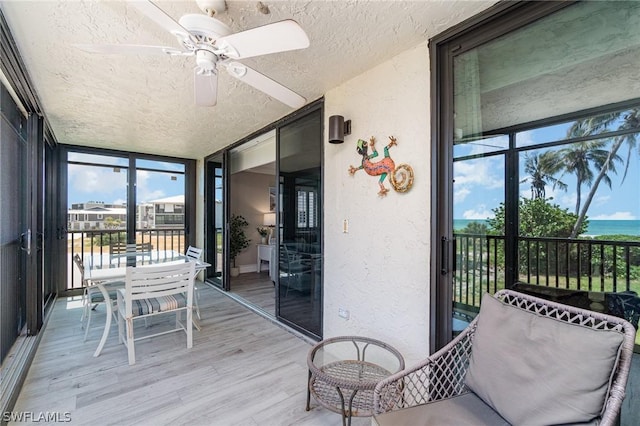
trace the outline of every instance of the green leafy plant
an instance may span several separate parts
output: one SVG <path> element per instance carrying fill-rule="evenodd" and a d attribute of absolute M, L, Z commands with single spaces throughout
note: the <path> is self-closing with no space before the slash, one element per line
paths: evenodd
<path fill-rule="evenodd" d="M 235 267 L 236 257 L 251 244 L 245 233 L 245 228 L 249 225 L 244 216 L 233 214 L 230 219 L 229 223 L 230 235 L 230 250 L 229 255 L 233 263 L 233 267 Z"/>
<path fill-rule="evenodd" d="M 114 218 L 110 216 L 109 216 L 104 219 L 104 225 L 106 229 L 118 229 L 122 227 L 122 220 L 118 218 Z"/>
<path fill-rule="evenodd" d="M 126 236 L 127 236 L 126 232 L 120 232 L 116 233 L 103 233 L 94 235 L 93 240 L 92 238 L 93 245 L 98 246 L 107 246 L 112 243 L 121 242 L 126 242 Z"/>
<path fill-rule="evenodd" d="M 545 199 L 541 198 L 534 199 L 520 198 L 519 205 L 519 235 L 526 237 L 541 237 L 545 238 L 549 237 L 568 238 L 571 234 L 578 215 L 574 214 L 552 202 L 552 198 Z M 495 216 L 488 219 L 489 227 L 489 233 L 497 235 L 504 235 L 505 231 L 505 207 L 503 202 L 497 208 L 493 209 Z M 579 234 L 585 232 L 588 226 L 588 221 L 584 221 L 580 225 Z"/>
<path fill-rule="evenodd" d="M 520 237 L 559 238 L 569 238 L 576 222 L 578 215 L 574 214 L 554 203 L 552 198 L 538 198 L 530 199 L 521 197 L 519 203 L 519 233 Z M 572 266 L 577 264 L 577 252 L 574 247 L 566 254 L 567 246 L 561 245 L 557 248 L 558 252 L 554 252 L 556 246 L 543 245 L 538 248 L 536 254 L 541 261 L 530 264 L 531 259 L 528 254 L 527 241 L 520 241 L 519 257 L 518 261 L 520 273 L 526 273 L 528 268 L 535 273 L 546 270 L 547 258 L 551 263 L 557 254 L 560 259 L 568 257 Z M 505 206 L 502 202 L 497 208 L 493 209 L 495 216 L 487 220 L 489 224 L 489 235 L 505 235 L 506 214 Z M 504 265 L 504 245 L 497 249 L 497 260 L 498 264 Z M 579 233 L 586 232 L 588 225 L 588 219 L 580 224 Z"/>
<path fill-rule="evenodd" d="M 258 227 L 256 228 L 261 237 L 267 237 L 269 233 L 269 229 L 264 227 Z"/>

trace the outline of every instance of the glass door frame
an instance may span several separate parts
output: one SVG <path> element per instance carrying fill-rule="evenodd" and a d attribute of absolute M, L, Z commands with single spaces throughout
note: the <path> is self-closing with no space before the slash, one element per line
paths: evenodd
<path fill-rule="evenodd" d="M 230 208 L 228 200 L 230 171 L 228 166 L 230 152 L 236 148 L 271 131 L 276 130 L 276 175 L 276 212 L 280 211 L 280 186 L 277 182 L 280 171 L 279 160 L 280 154 L 279 150 L 280 128 L 292 123 L 320 109 L 321 119 L 324 120 L 324 98 L 321 98 L 306 105 L 302 108 L 276 121 L 230 145 L 218 150 L 204 158 L 205 188 L 206 199 L 205 204 L 205 252 L 210 253 L 212 248 L 206 248 L 211 245 L 210 236 L 210 228 L 208 224 L 215 220 L 212 213 L 215 198 L 212 191 L 212 175 L 211 164 L 221 157 L 223 158 L 223 203 L 222 207 L 223 215 L 223 264 L 222 283 L 216 283 L 208 273 L 206 281 L 225 291 L 230 291 L 230 277 L 229 273 L 231 262 L 227 254 L 229 249 L 228 222 L 230 215 Z M 278 291 L 276 291 L 276 310 L 273 314 L 274 318 L 304 334 L 318 340 L 323 336 L 318 336 L 285 321 L 278 313 L 279 308 Z M 274 233 L 275 243 L 279 248 L 280 242 L 280 215 L 276 215 L 276 221 Z M 324 184 L 324 162 L 321 166 L 321 184 Z M 324 221 L 324 215 L 321 209 L 318 219 L 323 225 Z M 279 250 L 276 250 L 276 264 L 280 264 Z M 324 241 L 321 235 L 321 250 L 324 250 Z M 323 321 L 323 313 L 321 309 L 321 322 Z M 322 273 L 321 283 L 325 280 Z M 280 284 L 276 280 L 276 287 Z M 321 289 L 321 301 L 323 297 Z"/>
<path fill-rule="evenodd" d="M 128 160 L 127 171 L 127 212 L 126 221 L 127 243 L 135 243 L 136 233 L 136 213 L 137 209 L 136 196 L 136 187 L 137 171 L 147 169 L 146 167 L 136 168 L 136 160 L 146 160 L 171 163 L 183 164 L 185 168 L 184 173 L 185 186 L 184 191 L 185 198 L 184 225 L 184 246 L 196 245 L 196 235 L 195 231 L 196 217 L 196 175 L 196 160 L 147 154 L 107 149 L 70 145 L 59 145 L 61 150 L 59 161 L 59 179 L 61 191 L 58 204 L 60 209 L 59 215 L 63 218 L 64 226 L 61 230 L 63 245 L 66 251 L 68 244 L 67 214 L 68 204 L 67 200 L 68 190 L 67 174 L 69 153 L 74 153 L 116 157 Z M 64 294 L 67 290 L 68 276 L 59 282 L 58 292 Z M 72 162 L 89 166 L 90 162 Z M 60 262 L 66 262 L 66 255 Z M 66 265 L 62 268 L 66 271 Z"/>
<path fill-rule="evenodd" d="M 453 63 L 456 56 L 570 5 L 576 2 L 567 2 L 500 2 L 477 15 L 446 31 L 431 39 L 429 44 L 430 68 L 433 73 L 431 80 L 431 216 L 432 220 L 431 235 L 432 254 L 430 258 L 430 325 L 429 334 L 430 350 L 432 354 L 452 340 L 452 296 L 454 267 L 453 204 L 453 144 L 454 134 Z M 505 260 L 507 265 L 512 265 L 517 257 L 517 247 L 507 241 L 505 248 Z M 517 182 L 511 182 L 508 178 L 505 187 L 507 194 Z M 517 229 L 517 220 L 506 233 Z M 505 279 L 509 282 L 509 270 Z"/>
<path fill-rule="evenodd" d="M 281 246 L 287 234 L 284 226 L 291 225 L 293 218 L 298 219 L 293 213 L 297 212 L 296 207 L 298 203 L 297 197 L 289 200 L 289 205 L 287 205 L 283 192 L 289 190 L 283 186 L 287 183 L 282 182 L 283 174 L 280 161 L 282 153 L 281 131 L 291 124 L 295 124 L 315 114 L 319 114 L 320 124 L 320 168 L 318 196 L 319 200 L 315 200 L 317 211 L 317 223 L 320 254 L 322 260 L 324 251 L 324 208 L 323 190 L 324 186 L 324 147 L 322 143 L 324 139 L 323 133 L 324 113 L 323 103 L 317 103 L 314 107 L 306 109 L 303 113 L 298 114 L 293 118 L 284 122 L 278 127 L 276 137 L 276 211 L 280 213 L 276 215 L 276 247 L 276 260 L 278 267 L 278 277 L 276 281 L 276 317 L 279 321 L 296 330 L 318 341 L 323 338 L 324 300 L 323 284 L 324 280 L 324 265 L 321 259 L 319 279 L 320 284 L 318 299 L 319 308 L 318 315 L 317 333 L 305 328 L 287 316 L 287 312 L 282 312 L 281 305 L 282 300 L 280 284 L 281 268 Z M 281 223 L 284 217 L 289 217 L 290 224 Z M 285 216 L 284 212 L 286 208 L 294 211 Z"/>
<path fill-rule="evenodd" d="M 229 169 L 227 166 L 228 162 L 229 150 L 225 150 L 205 158 L 205 203 L 204 246 L 207 260 L 212 266 L 207 269 L 205 280 L 226 291 L 230 291 L 230 284 L 229 273 L 230 261 L 226 255 L 229 247 L 227 219 L 229 216 L 227 197 L 229 190 Z M 221 189 L 222 195 L 222 205 L 220 211 L 223 215 L 220 219 L 222 234 L 222 272 L 218 280 L 215 274 L 217 266 L 217 247 L 216 234 L 217 230 L 216 223 L 217 220 L 215 203 L 216 199 L 215 192 L 215 179 L 218 177 L 215 172 L 217 164 L 222 170 L 222 185 Z M 214 240 L 210 238 L 213 230 Z"/>

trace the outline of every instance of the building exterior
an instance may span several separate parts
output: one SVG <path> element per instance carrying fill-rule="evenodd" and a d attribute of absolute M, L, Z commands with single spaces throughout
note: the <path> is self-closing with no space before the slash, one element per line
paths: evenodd
<path fill-rule="evenodd" d="M 67 216 L 68 229 L 72 231 L 90 230 L 123 229 L 126 225 L 126 205 L 122 204 L 108 204 L 98 201 L 89 201 L 85 203 L 74 203 L 68 211 Z"/>
<path fill-rule="evenodd" d="M 184 212 L 185 214 L 184 203 L 184 195 L 179 195 L 150 201 L 147 205 L 151 207 L 150 209 L 153 213 L 148 214 L 149 223 L 151 228 L 172 228 L 184 225 L 185 221 Z"/>
<path fill-rule="evenodd" d="M 68 229 L 72 231 L 122 229 L 126 229 L 126 204 L 109 204 L 99 201 L 90 201 L 83 203 L 73 203 L 67 214 Z M 154 200 L 143 203 L 139 203 L 136 207 L 136 229 L 157 229 L 181 227 L 185 224 L 184 213 L 184 195 L 179 195 Z"/>

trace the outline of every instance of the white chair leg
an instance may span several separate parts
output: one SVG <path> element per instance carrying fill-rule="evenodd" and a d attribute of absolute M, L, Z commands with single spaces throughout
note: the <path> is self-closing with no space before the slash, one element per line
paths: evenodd
<path fill-rule="evenodd" d="M 125 343 L 123 334 L 124 328 L 124 321 L 122 316 L 118 313 L 118 342 L 123 344 Z"/>
<path fill-rule="evenodd" d="M 201 317 L 198 302 L 198 297 L 194 297 L 194 299 L 195 309 L 198 320 L 201 320 Z"/>
<path fill-rule="evenodd" d="M 84 303 L 83 304 L 81 320 L 81 325 L 83 329 L 85 326 L 85 320 L 87 316 L 87 310 L 88 306 L 86 302 Z"/>
<path fill-rule="evenodd" d="M 112 316 L 115 323 L 119 322 L 118 321 L 119 313 L 117 305 L 118 304 L 114 301 L 113 300 L 111 307 L 112 305 Z"/>
<path fill-rule="evenodd" d="M 135 365 L 135 352 L 133 332 L 132 321 L 126 321 L 126 334 L 128 355 L 128 359 L 129 365 Z"/>
<path fill-rule="evenodd" d="M 84 342 L 86 342 L 90 326 L 92 313 L 92 309 L 88 309 L 86 327 L 85 325 Z M 90 305 L 86 305 L 89 307 L 90 307 Z"/>
<path fill-rule="evenodd" d="M 84 322 L 87 312 L 88 301 L 87 300 L 86 295 L 83 295 L 83 309 L 81 319 L 82 326 L 84 327 Z"/>
<path fill-rule="evenodd" d="M 187 336 L 187 348 L 192 348 L 193 344 L 193 309 L 187 309 L 186 312 L 186 324 L 185 324 Z"/>

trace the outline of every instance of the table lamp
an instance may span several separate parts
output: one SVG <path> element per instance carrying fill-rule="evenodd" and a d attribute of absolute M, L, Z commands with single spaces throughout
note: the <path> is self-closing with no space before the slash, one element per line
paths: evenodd
<path fill-rule="evenodd" d="M 269 213 L 265 213 L 263 219 L 263 225 L 269 228 L 269 237 L 268 235 L 269 241 L 268 239 L 270 245 L 273 234 L 273 227 L 274 229 L 276 223 L 276 219 L 275 212 L 271 212 Z"/>

